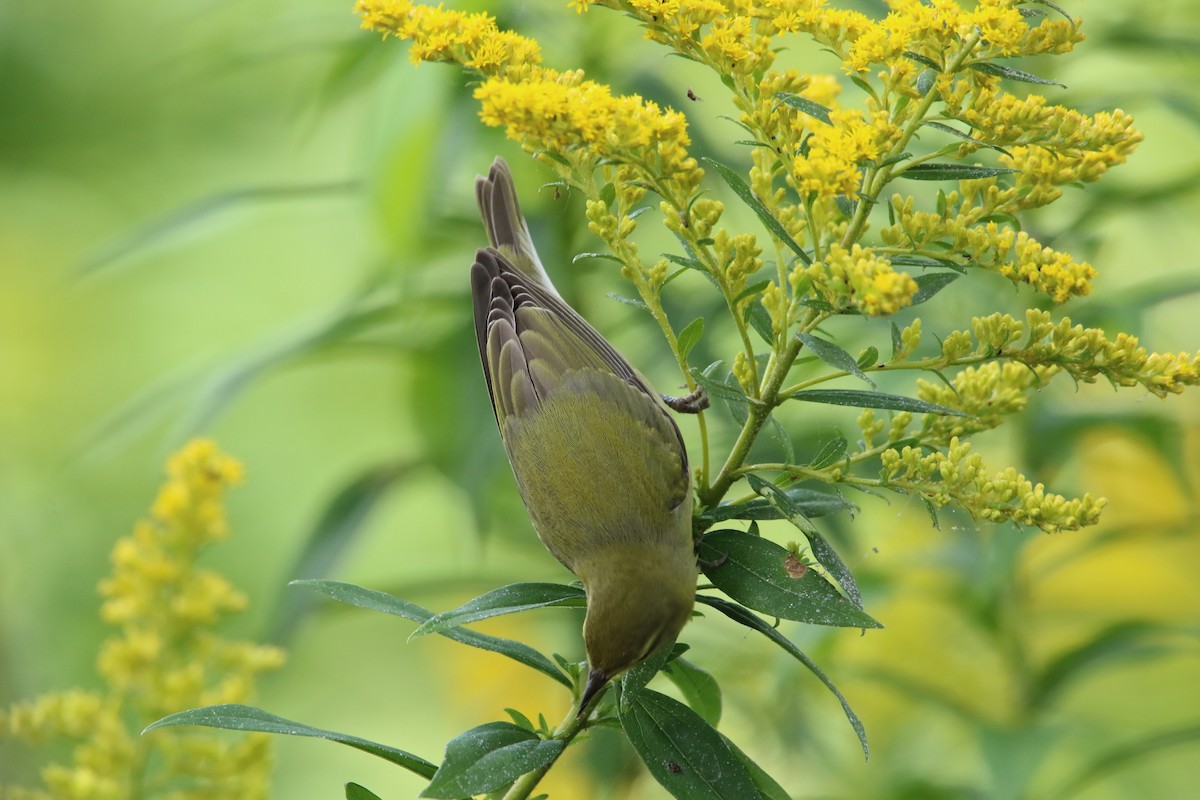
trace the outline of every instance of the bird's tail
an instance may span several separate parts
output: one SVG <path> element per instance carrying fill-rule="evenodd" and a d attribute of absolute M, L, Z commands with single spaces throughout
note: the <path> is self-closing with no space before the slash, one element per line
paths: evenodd
<path fill-rule="evenodd" d="M 491 246 L 505 256 L 523 273 L 557 296 L 558 294 L 540 261 L 518 201 L 512 175 L 506 162 L 497 156 L 486 177 L 479 176 L 476 180 L 476 191 L 478 203 Z"/>

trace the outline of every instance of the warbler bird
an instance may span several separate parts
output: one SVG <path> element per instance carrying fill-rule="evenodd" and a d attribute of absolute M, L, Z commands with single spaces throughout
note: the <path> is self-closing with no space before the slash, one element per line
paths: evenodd
<path fill-rule="evenodd" d="M 477 198 L 491 246 L 477 251 L 471 281 L 477 342 L 497 424 L 524 503 L 544 547 L 582 581 L 588 607 L 583 632 L 590 673 L 580 700 L 579 714 L 608 681 L 674 641 L 692 612 L 698 570 L 691 532 L 692 493 L 687 456 L 680 431 L 664 401 L 641 374 L 559 295 L 538 258 L 506 163 L 498 157 L 486 177 L 476 178 Z"/>

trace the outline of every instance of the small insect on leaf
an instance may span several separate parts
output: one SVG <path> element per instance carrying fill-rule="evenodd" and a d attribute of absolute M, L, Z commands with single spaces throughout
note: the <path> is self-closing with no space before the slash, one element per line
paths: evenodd
<path fill-rule="evenodd" d="M 670 772 L 674 774 L 680 774 L 682 771 L 682 767 L 677 763 L 673 761 L 667 761 L 667 767 Z"/>

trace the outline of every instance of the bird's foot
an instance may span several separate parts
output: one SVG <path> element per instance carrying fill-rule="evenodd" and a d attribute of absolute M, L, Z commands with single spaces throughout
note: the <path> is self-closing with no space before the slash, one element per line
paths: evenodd
<path fill-rule="evenodd" d="M 678 397 L 666 395 L 661 396 L 666 405 L 678 413 L 696 414 L 708 408 L 710 404 L 708 396 L 704 389 L 698 387 L 694 392 L 682 397 Z"/>

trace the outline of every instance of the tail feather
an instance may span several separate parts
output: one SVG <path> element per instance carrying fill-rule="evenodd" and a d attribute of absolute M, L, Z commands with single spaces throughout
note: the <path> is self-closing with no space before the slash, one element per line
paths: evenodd
<path fill-rule="evenodd" d="M 476 180 L 477 199 L 491 245 L 506 256 L 524 274 L 555 295 L 559 296 L 539 258 L 517 198 L 513 177 L 506 162 L 500 158 L 495 158 L 487 177 L 478 176 Z"/>

